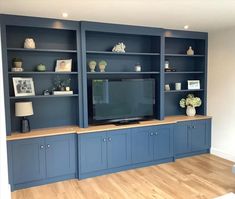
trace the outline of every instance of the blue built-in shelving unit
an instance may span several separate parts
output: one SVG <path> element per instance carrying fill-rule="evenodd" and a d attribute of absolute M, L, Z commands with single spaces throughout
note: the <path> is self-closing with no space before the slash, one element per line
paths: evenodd
<path fill-rule="evenodd" d="M 70 125 L 78 125 L 86 128 L 89 124 L 89 114 L 92 107 L 89 107 L 88 102 L 91 98 L 89 91 L 91 79 L 98 78 L 155 78 L 156 95 L 155 118 L 162 120 L 165 116 L 185 114 L 185 110 L 180 108 L 178 104 L 180 99 L 189 93 L 193 93 L 202 98 L 203 103 L 201 107 L 197 109 L 197 113 L 206 115 L 207 73 L 207 33 L 186 31 L 168 30 L 160 28 L 124 25 L 90 22 L 68 21 L 52 19 L 46 19 L 31 17 L 25 17 L 9 15 L 0 15 L 1 34 L 3 55 L 3 64 L 6 112 L 7 124 L 7 135 L 20 130 L 20 123 L 19 118 L 15 117 L 14 108 L 15 102 L 22 101 L 32 101 L 34 105 L 34 115 L 30 117 L 32 129 Z M 74 95 L 56 96 L 42 96 L 44 90 L 52 88 L 54 79 L 57 75 L 63 78 L 71 78 Z M 20 97 L 15 97 L 13 90 L 12 77 L 32 77 L 34 81 L 36 96 Z M 56 59 L 73 59 L 72 72 L 58 73 L 54 71 Z M 98 71 L 98 66 L 95 73 L 90 73 L 87 62 L 90 60 L 106 60 L 108 64 L 104 73 Z M 19 73 L 15 72 L 11 72 L 12 60 L 15 56 L 23 59 L 24 72 Z M 36 49 L 23 49 L 24 38 L 33 37 L 36 42 Z M 187 80 L 200 80 L 201 88 L 190 92 L 187 88 Z M 113 46 L 122 41 L 126 46 L 126 53 L 112 53 Z M 169 60 L 171 66 L 175 68 L 177 72 L 164 72 L 164 63 L 166 59 Z M 35 71 L 35 66 L 41 63 L 47 65 L 47 71 L 43 73 Z M 174 90 L 174 85 L 177 81 L 182 83 L 182 90 L 178 91 Z M 186 51 L 191 45 L 195 53 L 193 56 L 186 55 Z M 142 66 L 142 72 L 135 72 L 133 66 L 138 63 Z M 171 84 L 171 92 L 164 91 L 164 84 Z"/>

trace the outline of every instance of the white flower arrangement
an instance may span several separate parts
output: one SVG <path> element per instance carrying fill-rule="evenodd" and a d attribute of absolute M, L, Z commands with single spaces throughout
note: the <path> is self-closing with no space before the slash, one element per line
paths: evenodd
<path fill-rule="evenodd" d="M 180 105 L 180 107 L 184 108 L 188 106 L 195 107 L 193 108 L 201 106 L 202 102 L 200 98 L 198 97 L 194 97 L 194 95 L 192 94 L 188 94 L 186 99 L 182 98 L 179 103 Z"/>

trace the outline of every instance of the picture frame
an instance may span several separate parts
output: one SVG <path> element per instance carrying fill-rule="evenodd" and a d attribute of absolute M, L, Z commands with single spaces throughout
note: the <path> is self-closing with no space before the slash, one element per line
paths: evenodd
<path fill-rule="evenodd" d="M 72 59 L 67 59 L 69 60 L 57 60 L 56 63 L 55 72 L 71 72 L 72 68 Z"/>
<path fill-rule="evenodd" d="M 16 77 L 11 78 L 13 79 L 13 83 L 14 91 L 15 96 L 35 96 L 35 92 L 33 78 L 26 78 Z"/>
<path fill-rule="evenodd" d="M 188 80 L 188 90 L 195 90 L 200 89 L 200 80 Z"/>

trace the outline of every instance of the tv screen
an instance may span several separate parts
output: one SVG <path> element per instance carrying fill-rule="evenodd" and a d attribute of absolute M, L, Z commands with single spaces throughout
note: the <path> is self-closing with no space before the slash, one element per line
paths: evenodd
<path fill-rule="evenodd" d="M 112 80 L 100 79 L 92 80 L 92 122 L 96 122 L 107 121 L 112 122 L 131 119 L 137 119 L 149 117 L 153 117 L 154 113 L 155 97 L 155 80 L 150 78 L 148 79 L 128 79 Z"/>

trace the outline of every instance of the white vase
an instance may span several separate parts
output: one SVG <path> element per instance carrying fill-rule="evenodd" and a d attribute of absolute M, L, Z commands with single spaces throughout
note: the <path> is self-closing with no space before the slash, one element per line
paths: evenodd
<path fill-rule="evenodd" d="M 187 55 L 194 55 L 194 52 L 191 46 L 190 46 L 188 50 L 187 51 Z"/>
<path fill-rule="evenodd" d="M 195 116 L 196 115 L 196 111 L 195 107 L 189 106 L 187 106 L 186 111 L 187 116 Z"/>

